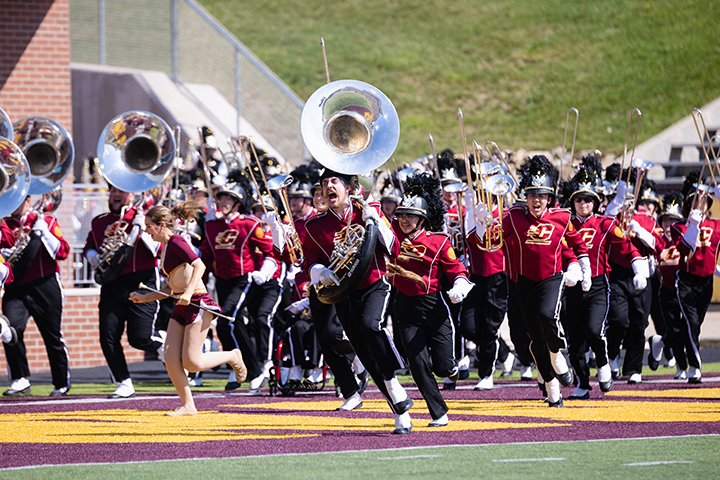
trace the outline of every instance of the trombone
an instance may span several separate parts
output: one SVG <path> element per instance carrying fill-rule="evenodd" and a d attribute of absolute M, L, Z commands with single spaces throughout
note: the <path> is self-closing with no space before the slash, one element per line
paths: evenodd
<path fill-rule="evenodd" d="M 579 109 L 572 107 L 566 111 L 566 115 L 564 131 L 562 143 L 562 155 L 560 159 L 559 172 L 560 179 L 562 179 L 563 171 L 563 165 L 566 155 L 566 144 L 568 128 L 571 114 L 575 116 L 571 147 L 570 156 L 570 163 L 571 167 L 573 161 L 577 130 L 579 118 Z M 555 190 L 555 195 L 557 198 L 560 183 L 558 181 Z"/>
<path fill-rule="evenodd" d="M 698 108 L 693 108 L 691 115 L 702 147 L 705 163 L 702 168 L 698 181 L 697 189 L 699 193 L 693 203 L 693 209 L 697 208 L 709 193 L 709 187 L 703 184 L 703 179 L 706 166 L 707 168 L 714 188 L 717 189 L 717 178 L 713 164 L 720 170 L 716 153 L 713 147 L 712 139 L 709 134 L 702 111 Z M 712 163 L 708 152 L 708 148 L 713 157 Z M 702 125 L 702 132 L 697 121 L 699 120 Z M 707 149 L 705 144 L 707 138 Z"/>
<path fill-rule="evenodd" d="M 630 157 L 630 163 L 625 181 L 626 185 L 629 185 L 632 171 L 636 145 L 642 119 L 642 113 L 638 107 L 631 109 L 628 113 L 628 123 L 620 172 L 620 177 L 622 180 L 622 173 L 625 167 L 627 152 L 634 119 L 635 123 L 635 129 L 633 139 L 632 149 Z M 622 231 L 627 231 L 635 210 L 635 202 L 629 203 L 623 198 L 623 206 L 619 214 L 621 227 Z M 636 183 L 633 197 L 634 201 L 638 196 L 641 182 L 639 182 L 647 171 L 652 165 L 648 166 L 644 161 L 636 162 L 637 166 L 641 167 L 646 166 L 645 171 L 638 170 L 638 174 L 642 173 L 642 176 L 636 174 Z"/>

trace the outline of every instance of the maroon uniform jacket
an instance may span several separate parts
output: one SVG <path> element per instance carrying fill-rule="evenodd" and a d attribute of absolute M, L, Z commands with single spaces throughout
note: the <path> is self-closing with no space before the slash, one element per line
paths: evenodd
<path fill-rule="evenodd" d="M 642 256 L 629 240 L 624 235 L 618 224 L 617 220 L 612 217 L 593 214 L 583 220 L 579 217 L 575 215 L 572 216 L 572 222 L 574 227 L 587 246 L 592 272 L 592 277 L 608 274 L 611 270 L 609 262 L 609 249 L 610 245 L 619 245 L 623 243 L 628 243 L 623 247 L 628 251 L 632 258 L 637 258 Z"/>
<path fill-rule="evenodd" d="M 504 248 L 501 248 L 493 251 L 486 248 L 486 240 L 478 237 L 474 229 L 470 232 L 468 232 L 466 242 L 469 261 L 469 270 L 471 274 L 479 276 L 490 276 L 502 272 L 506 270 Z M 493 231 L 485 234 L 494 238 L 493 244 L 497 244 L 500 235 L 499 228 L 494 228 Z M 497 207 L 493 209 L 493 217 L 497 218 L 499 214 Z"/>
<path fill-rule="evenodd" d="M 328 266 L 333 249 L 336 236 L 342 235 L 346 229 L 350 210 L 346 210 L 344 218 L 329 209 L 316 215 L 306 221 L 305 226 L 307 238 L 303 245 L 304 249 L 304 270 L 309 271 L 314 264 L 320 264 Z M 389 253 L 397 255 L 399 251 L 399 243 L 395 237 L 389 252 L 385 251 L 382 241 L 378 239 L 374 258 L 365 276 L 359 284 L 358 289 L 365 289 L 385 276 L 386 268 L 385 255 Z M 353 207 L 352 212 L 351 224 L 365 225 L 362 216 L 362 208 Z M 381 220 L 390 226 L 381 210 L 379 202 L 368 203 L 377 210 Z"/>
<path fill-rule="evenodd" d="M 422 282 L 397 273 L 389 272 L 388 276 L 390 283 L 406 296 L 415 296 L 436 293 L 440 287 L 440 277 L 443 273 L 452 284 L 457 276 L 467 278 L 466 268 L 458 260 L 452 247 L 450 237 L 444 233 L 433 233 L 422 229 L 409 236 L 405 235 L 400 228 L 398 222 L 393 221 L 393 230 L 400 241 L 400 253 L 392 258 L 396 265 L 417 275 L 422 278 Z"/>
<path fill-rule="evenodd" d="M 38 254 L 23 275 L 14 278 L 15 285 L 25 285 L 41 278 L 58 273 L 59 269 L 58 260 L 63 260 L 67 258 L 70 252 L 70 246 L 63 236 L 56 218 L 50 214 L 45 214 L 44 218 L 48 226 L 49 231 L 60 241 L 59 247 L 54 257 L 43 244 Z M 14 245 L 14 240 L 18 238 L 21 230 L 27 232 L 31 230 L 34 223 L 37 218 L 35 214 L 30 214 L 22 226 L 20 220 L 14 217 L 5 217 L 6 226 L 12 233 L 8 238 L 13 242 L 10 246 Z M 5 247 L 5 233 L 3 230 L 2 246 Z"/>
<path fill-rule="evenodd" d="M 83 249 L 83 254 L 86 254 L 88 250 L 95 250 L 100 252 L 100 247 L 108 236 L 113 235 L 118 229 L 130 234 L 132 227 L 131 223 L 135 213 L 135 209 L 129 209 L 121 219 L 119 213 L 108 212 L 99 215 L 94 218 L 91 223 L 91 228 L 88 234 L 85 245 Z M 157 251 L 152 251 L 141 238 L 138 238 L 133 248 L 131 256 L 120 274 L 121 276 L 137 272 L 151 270 L 155 269 L 157 265 Z"/>
<path fill-rule="evenodd" d="M 671 232 L 674 242 L 680 253 L 680 262 L 679 267 L 680 271 L 686 272 L 701 277 L 706 277 L 714 274 L 720 241 L 720 221 L 714 219 L 704 218 L 699 225 L 699 233 L 694 253 L 691 248 L 685 241 L 683 237 L 688 225 L 684 222 L 679 222 L 672 226 Z"/>
<path fill-rule="evenodd" d="M 633 220 L 637 221 L 640 225 L 655 237 L 655 246 L 654 250 L 649 249 L 646 245 L 636 238 L 631 238 L 631 242 L 625 242 L 611 245 L 609 259 L 611 263 L 628 269 L 632 268 L 631 263 L 638 256 L 633 253 L 634 249 L 642 256 L 646 257 L 659 254 L 663 249 L 665 241 L 662 234 L 662 230 L 657 224 L 654 218 L 648 215 L 643 209 L 634 214 Z"/>
<path fill-rule="evenodd" d="M 658 256 L 658 269 L 663 287 L 671 290 L 675 290 L 675 285 L 676 275 L 680 267 L 681 254 L 672 238 L 665 237 L 665 247 Z"/>
<path fill-rule="evenodd" d="M 517 259 L 517 274 L 536 282 L 542 281 L 562 271 L 563 266 L 561 249 L 564 241 L 571 247 L 578 258 L 589 255 L 587 247 L 575 230 L 570 220 L 570 209 L 549 208 L 538 219 L 524 206 L 510 208 L 503 220 L 503 236 L 505 240 L 510 239 L 507 245 L 511 255 L 515 255 Z"/>
<path fill-rule="evenodd" d="M 253 216 L 237 215 L 230 220 L 225 217 L 205 222 L 205 237 L 200 248 L 205 264 L 212 270 L 216 277 L 225 280 L 246 275 L 256 270 L 254 255 L 256 249 L 262 253 L 263 258 L 268 257 L 273 258 L 272 238 L 263 228 L 259 219 Z"/>

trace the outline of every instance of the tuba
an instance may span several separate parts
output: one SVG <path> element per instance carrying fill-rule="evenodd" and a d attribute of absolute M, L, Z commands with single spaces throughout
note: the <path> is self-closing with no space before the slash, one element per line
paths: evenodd
<path fill-rule="evenodd" d="M 314 92 L 307 101 L 301 115 L 301 133 L 307 149 L 324 167 L 343 174 L 354 175 L 370 172 L 384 164 L 391 156 L 398 144 L 400 127 L 397 113 L 392 103 L 385 94 L 370 84 L 354 80 L 341 80 L 328 83 Z M 347 296 L 347 292 L 355 289 L 366 273 L 373 258 L 378 237 L 378 226 L 371 222 L 364 226 L 348 222 L 347 226 L 335 235 L 334 246 L 328 267 L 335 275 L 335 285 L 316 285 L 316 291 L 319 301 L 328 304 L 336 303 Z M 362 197 L 351 196 L 351 207 L 364 208 L 365 203 Z"/>
<path fill-rule="evenodd" d="M 27 196 L 31 181 L 30 176 L 30 168 L 26 159 L 21 149 L 7 138 L 0 137 L 0 218 L 4 217 L 15 211 L 21 204 Z"/>
<path fill-rule="evenodd" d="M 155 114 L 143 111 L 129 111 L 116 116 L 105 127 L 100 136 L 97 149 L 100 172 L 109 184 L 123 191 L 138 193 L 143 192 L 161 184 L 171 171 L 175 157 L 175 139 L 172 131 L 166 122 Z M 120 221 L 99 247 L 99 259 L 94 276 L 96 283 L 103 285 L 113 281 L 119 276 L 131 254 L 136 236 L 140 232 L 134 232 L 127 222 Z M 143 193 L 131 208 L 142 208 L 146 199 Z"/>
<path fill-rule="evenodd" d="M 17 121 L 13 126 L 13 141 L 21 150 L 27 161 L 30 175 L 30 182 L 26 195 L 41 195 L 41 197 L 23 217 L 20 222 L 23 227 L 17 235 L 16 241 L 6 261 L 14 267 L 16 273 L 24 271 L 40 249 L 41 240 L 36 236 L 31 234 L 31 229 L 24 226 L 28 219 L 54 211 L 58 208 L 61 200 L 61 184 L 70 172 L 74 158 L 74 145 L 71 137 L 65 128 L 57 122 L 48 118 L 36 116 Z M 23 197 L 18 204 L 22 203 Z"/>

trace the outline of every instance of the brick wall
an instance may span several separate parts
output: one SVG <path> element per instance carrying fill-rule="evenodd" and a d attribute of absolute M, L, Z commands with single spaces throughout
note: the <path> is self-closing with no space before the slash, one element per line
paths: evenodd
<path fill-rule="evenodd" d="M 29 116 L 46 116 L 59 122 L 72 132 L 72 113 L 69 18 L 69 0 L 2 0 L 0 11 L 2 15 L 2 34 L 0 38 L 0 104 L 13 121 Z M 97 291 L 67 289 L 62 327 L 69 350 L 71 368 L 105 365 L 104 359 L 98 342 Z M 49 371 L 49 366 L 43 342 L 33 320 L 29 319 L 25 336 L 31 372 Z M 126 356 L 129 361 L 141 361 L 145 353 L 129 347 L 125 340 Z M 4 354 L 0 354 L 0 371 L 5 372 L 7 368 Z M 60 216 L 62 229 L 67 233 L 72 226 Z"/>

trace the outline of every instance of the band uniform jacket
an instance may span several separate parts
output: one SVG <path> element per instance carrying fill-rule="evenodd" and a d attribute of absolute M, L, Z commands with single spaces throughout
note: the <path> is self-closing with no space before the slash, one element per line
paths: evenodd
<path fill-rule="evenodd" d="M 680 262 L 681 254 L 674 241 L 670 238 L 665 237 L 665 247 L 658 256 L 658 270 L 663 287 L 670 290 L 674 291 L 675 287 L 676 275 L 680 267 Z"/>
<path fill-rule="evenodd" d="M 132 223 L 135 213 L 135 209 L 131 209 L 121 218 L 119 213 L 108 212 L 99 215 L 94 218 L 91 223 L 91 228 L 88 234 L 83 251 L 84 256 L 90 250 L 96 250 L 100 254 L 100 247 L 108 236 L 123 232 L 129 235 L 132 228 Z M 120 273 L 120 276 L 143 271 L 154 270 L 157 265 L 157 253 L 151 250 L 139 236 L 133 247 L 131 256 Z"/>
<path fill-rule="evenodd" d="M 490 231 L 486 233 L 486 237 L 479 238 L 475 229 L 467 233 L 467 255 L 469 262 L 469 270 L 472 275 L 487 277 L 505 271 L 506 269 L 505 255 L 502 248 L 496 248 L 500 245 L 501 235 L 499 225 L 493 224 L 489 229 Z M 496 206 L 493 210 L 493 217 L 497 218 L 499 214 L 499 210 Z M 485 239 L 488 235 L 491 240 L 489 250 L 487 247 Z"/>
<path fill-rule="evenodd" d="M 654 218 L 648 215 L 643 209 L 634 214 L 632 219 L 636 221 L 646 230 L 652 234 L 655 239 L 655 248 L 651 249 L 634 237 L 628 242 L 613 244 L 610 250 L 610 255 L 609 259 L 610 263 L 629 269 L 632 268 L 631 263 L 638 256 L 633 253 L 633 249 L 637 251 L 643 257 L 647 257 L 657 255 L 663 250 L 665 241 L 663 238 L 662 231 L 658 226 Z"/>
<path fill-rule="evenodd" d="M 44 218 L 48 226 L 49 232 L 61 242 L 56 252 L 50 252 L 44 242 L 37 255 L 32 261 L 26 271 L 20 276 L 16 276 L 14 279 L 14 285 L 25 285 L 34 281 L 60 272 L 58 260 L 63 260 L 67 258 L 70 252 L 70 248 L 69 244 L 62 233 L 56 218 L 49 214 L 45 214 Z M 37 218 L 34 214 L 30 214 L 22 226 L 19 219 L 12 217 L 6 217 L 5 220 L 7 226 L 13 234 L 11 238 L 18 239 L 21 230 L 29 232 Z M 2 246 L 4 247 L 5 237 L 3 232 Z"/>
<path fill-rule="evenodd" d="M 564 241 L 570 247 L 578 258 L 588 255 L 588 250 L 586 245 L 575 230 L 570 219 L 570 210 L 561 208 L 548 208 L 538 219 L 524 206 L 510 208 L 503 220 L 503 239 L 511 238 L 510 247 L 516 251 L 509 254 L 517 257 L 517 274 L 530 280 L 538 282 L 549 278 L 562 271 L 563 265 L 561 250 Z"/>
<path fill-rule="evenodd" d="M 262 226 L 260 220 L 253 216 L 237 215 L 230 220 L 224 217 L 207 221 L 205 225 L 206 234 L 200 248 L 203 260 L 216 277 L 225 280 L 239 277 L 254 272 L 256 262 L 253 255 L 256 249 L 262 253 L 263 258 L 268 257 L 273 258 L 273 252 L 272 239 Z"/>
<path fill-rule="evenodd" d="M 441 274 L 445 276 L 451 285 L 457 277 L 467 278 L 466 268 L 459 261 L 452 247 L 449 235 L 442 233 L 428 232 L 424 228 L 408 236 L 404 234 L 396 221 L 393 221 L 393 229 L 400 243 L 400 253 L 392 258 L 395 265 L 414 275 L 401 274 L 391 270 L 388 275 L 391 284 L 406 296 L 415 296 L 435 293 L 439 290 Z"/>
<path fill-rule="evenodd" d="M 344 241 L 348 218 L 352 224 L 365 225 L 362 216 L 362 209 L 354 206 L 352 210 L 347 209 L 343 218 L 330 209 L 318 214 L 307 220 L 305 227 L 307 234 L 307 239 L 304 243 L 304 268 L 307 272 L 315 264 L 329 265 L 332 252 L 335 244 L 335 240 Z M 399 242 L 395 236 L 388 251 L 379 237 L 373 258 L 366 274 L 359 284 L 358 289 L 363 290 L 376 282 L 386 275 L 386 267 L 385 254 L 399 254 Z M 391 226 L 381 211 L 379 202 L 369 202 L 368 204 L 377 210 L 381 221 L 391 230 Z"/>
<path fill-rule="evenodd" d="M 572 215 L 572 222 L 574 227 L 587 246 L 590 262 L 593 277 L 609 274 L 611 269 L 609 261 L 609 251 L 611 245 L 628 244 L 621 247 L 634 259 L 642 256 L 635 246 L 625 236 L 614 217 L 592 214 L 584 220 L 576 215 Z"/>
<path fill-rule="evenodd" d="M 699 225 L 699 232 L 694 253 L 683 237 L 687 229 L 687 222 L 678 222 L 671 227 L 671 234 L 675 244 L 680 253 L 680 260 L 679 267 L 680 271 L 689 273 L 699 277 L 706 277 L 714 274 L 717 260 L 718 250 L 718 244 L 720 244 L 720 221 L 709 218 L 704 218 Z"/>

